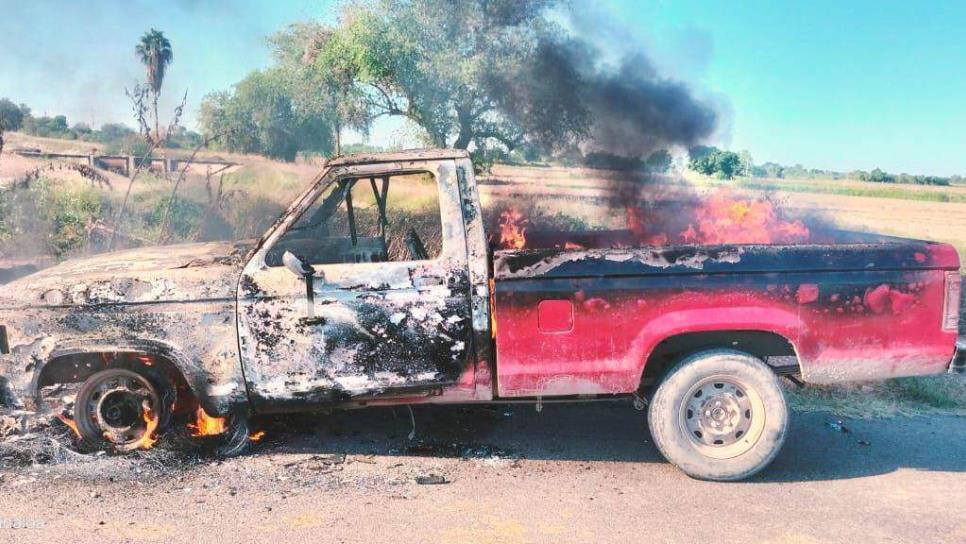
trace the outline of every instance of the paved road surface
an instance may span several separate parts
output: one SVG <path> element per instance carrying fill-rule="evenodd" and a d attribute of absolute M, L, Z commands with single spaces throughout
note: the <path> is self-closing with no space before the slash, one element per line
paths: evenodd
<path fill-rule="evenodd" d="M 448 542 L 469 543 L 564 542 L 808 543 L 815 542 L 966 542 L 966 419 L 940 416 L 845 422 L 848 434 L 830 428 L 831 414 L 797 413 L 784 451 L 768 471 L 750 482 L 727 484 L 692 481 L 663 461 L 647 438 L 642 416 L 625 404 L 546 405 L 540 415 L 531 408 L 417 408 L 417 440 L 409 442 L 409 414 L 405 409 L 360 411 L 307 421 L 272 421 L 269 436 L 251 455 L 226 461 L 180 462 L 161 456 L 138 460 L 105 459 L 73 466 L 37 467 L 6 472 L 0 485 L 0 520 L 43 523 L 42 529 L 0 529 L 0 542 L 105 542 L 147 540 L 161 542 Z M 448 484 L 420 485 L 415 479 L 440 475 Z"/>

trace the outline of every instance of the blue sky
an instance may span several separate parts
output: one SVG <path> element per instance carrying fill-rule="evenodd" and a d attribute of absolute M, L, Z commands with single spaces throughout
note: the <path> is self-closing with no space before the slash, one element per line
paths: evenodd
<path fill-rule="evenodd" d="M 699 96 L 717 103 L 725 114 L 714 143 L 737 150 L 749 149 L 758 163 L 768 160 L 843 170 L 878 167 L 895 172 L 942 174 L 966 173 L 966 2 L 825 1 L 797 2 L 738 1 L 730 2 L 606 0 L 587 4 L 572 0 L 581 17 L 582 32 L 613 51 L 643 48 L 663 74 L 687 82 Z M 163 30 L 173 42 L 176 57 L 166 84 L 168 108 L 186 87 L 194 107 L 205 93 L 230 86 L 251 70 L 271 62 L 264 38 L 287 23 L 310 17 L 332 18 L 330 0 L 178 0 L 163 2 L 112 0 L 71 1 L 36 0 L 5 5 L 4 31 L 0 36 L 0 95 L 30 104 L 38 114 L 66 113 L 71 122 L 127 121 L 130 117 L 122 89 L 142 75 L 132 51 L 139 35 L 152 26 Z M 398 125 L 380 125 L 373 136 L 376 144 L 398 139 Z"/>

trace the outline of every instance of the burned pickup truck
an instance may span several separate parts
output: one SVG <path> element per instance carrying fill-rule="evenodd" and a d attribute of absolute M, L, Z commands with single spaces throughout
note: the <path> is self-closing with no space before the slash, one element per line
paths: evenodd
<path fill-rule="evenodd" d="M 662 454 L 692 477 L 735 481 L 755 473 L 774 459 L 785 437 L 789 416 L 778 377 L 819 384 L 938 373 L 963 368 L 956 351 L 960 282 L 958 254 L 949 245 L 859 234 L 840 234 L 838 240 L 792 244 L 695 244 L 664 240 L 635 244 L 632 231 L 588 232 L 574 238 L 551 232 L 528 232 L 537 247 L 495 243 L 496 234 L 486 230 L 472 163 L 463 151 L 443 150 L 341 157 L 328 162 L 322 173 L 258 242 L 197 244 L 125 251 L 65 262 L 3 286 L 0 295 L 0 402 L 7 410 L 52 411 L 59 385 L 78 384 L 71 414 L 84 441 L 123 451 L 143 447 L 180 414 L 202 412 L 244 443 L 246 417 L 251 414 L 423 403 L 546 402 L 627 399 L 646 411 L 653 438 Z"/>

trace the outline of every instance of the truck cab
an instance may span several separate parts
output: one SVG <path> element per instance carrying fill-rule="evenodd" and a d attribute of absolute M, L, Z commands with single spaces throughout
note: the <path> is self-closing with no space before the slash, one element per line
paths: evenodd
<path fill-rule="evenodd" d="M 487 384 L 477 383 L 477 362 L 477 343 L 489 344 L 490 315 L 487 252 L 471 163 L 464 152 L 437 151 L 331 160 L 321 178 L 266 235 L 242 271 L 238 289 L 238 323 L 241 358 L 252 403 L 259 410 L 283 409 L 294 404 L 321 404 L 362 399 L 440 395 L 443 390 L 467 399 L 484 400 L 493 395 Z"/>

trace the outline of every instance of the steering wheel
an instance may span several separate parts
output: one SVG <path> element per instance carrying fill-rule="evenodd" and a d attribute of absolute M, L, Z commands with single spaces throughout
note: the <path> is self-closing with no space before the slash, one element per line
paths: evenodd
<path fill-rule="evenodd" d="M 414 228 L 410 227 L 410 228 L 406 236 L 405 242 L 408 250 L 413 260 L 428 260 L 429 256 L 422 241 L 419 237 Z"/>

